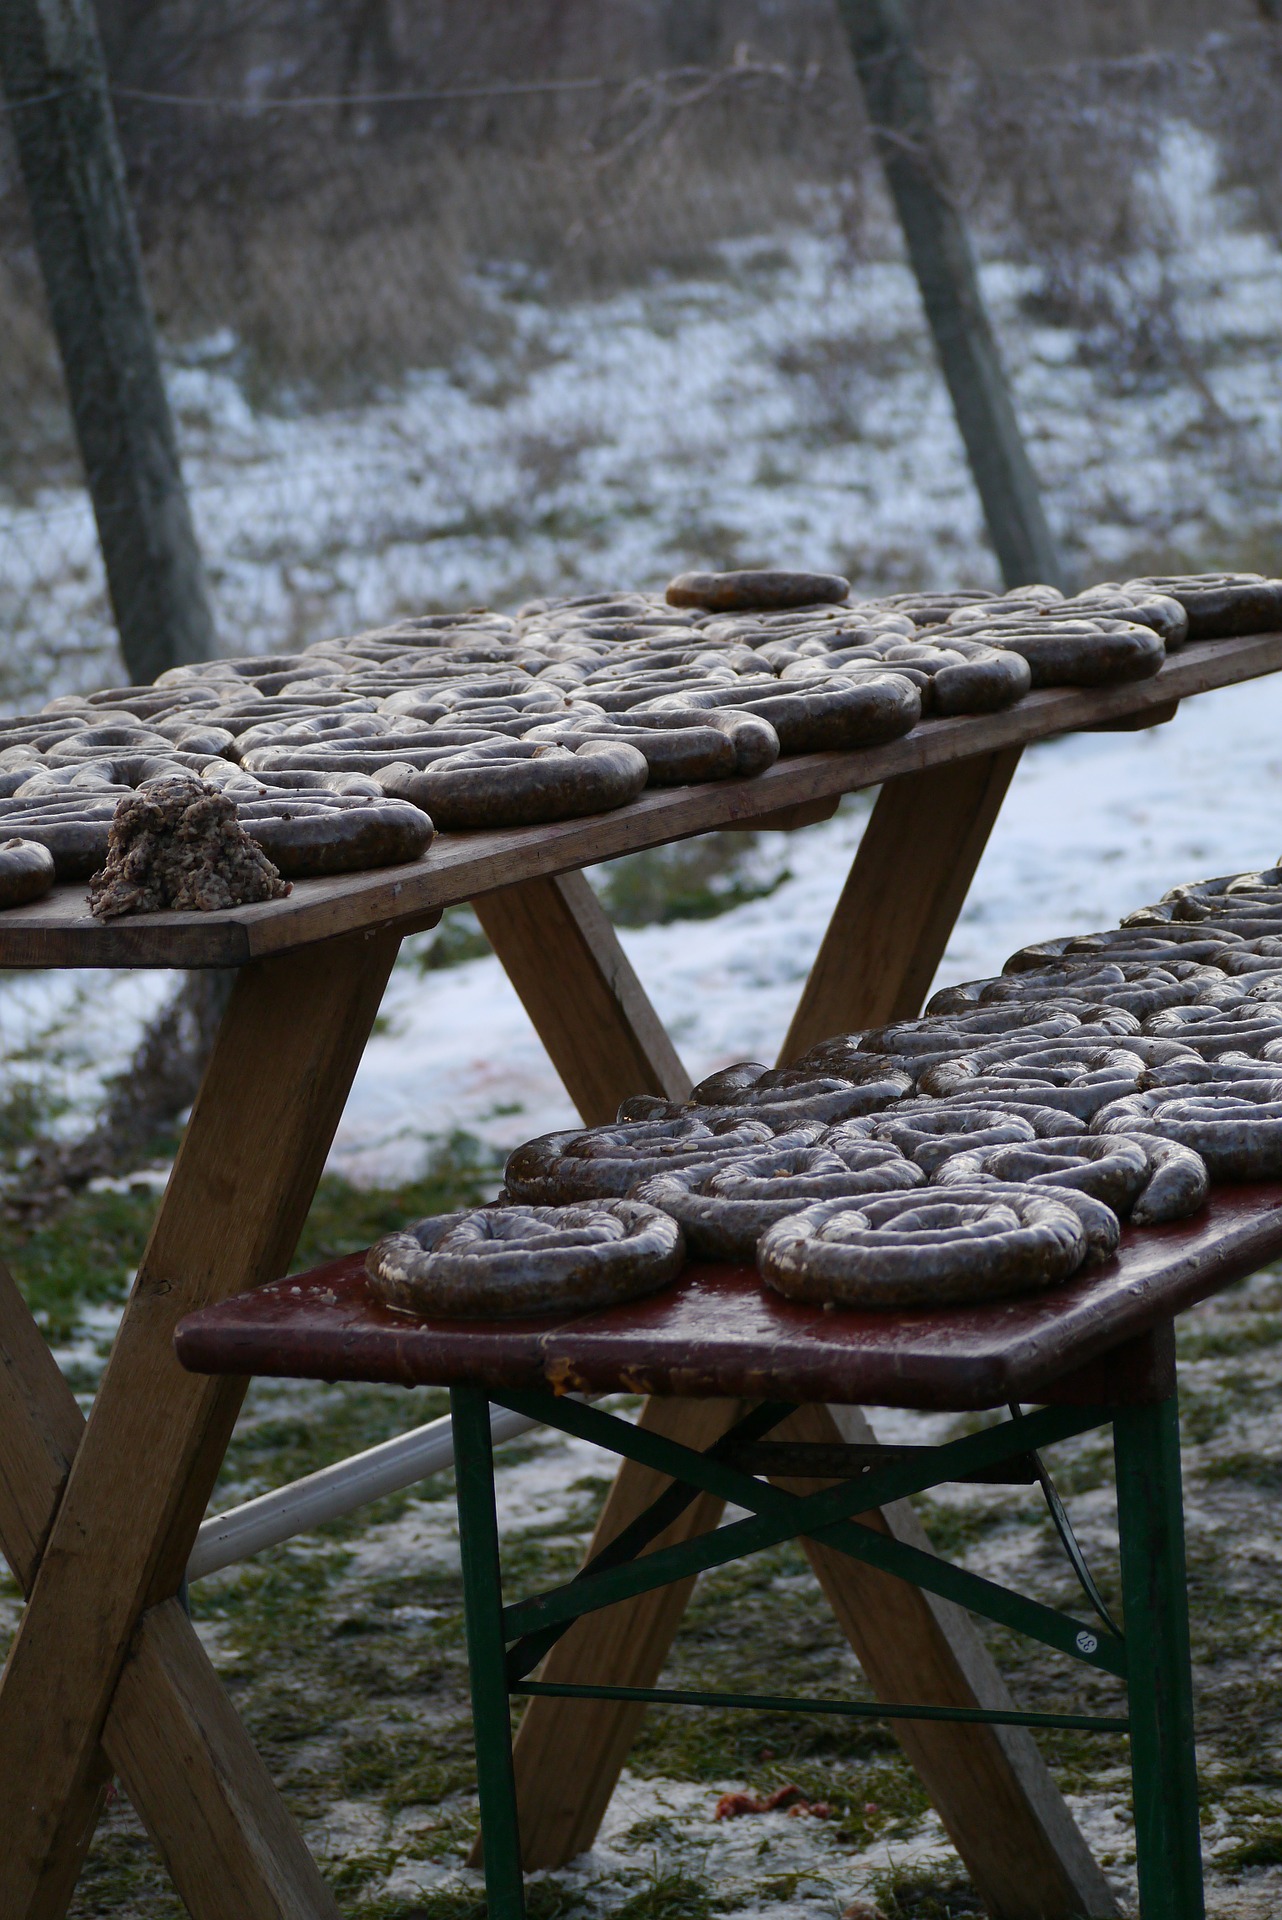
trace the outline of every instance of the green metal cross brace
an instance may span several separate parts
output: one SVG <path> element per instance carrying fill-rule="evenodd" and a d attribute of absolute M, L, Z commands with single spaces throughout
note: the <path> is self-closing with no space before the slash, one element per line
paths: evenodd
<path fill-rule="evenodd" d="M 581 1568 L 570 1585 L 577 1584 L 606 1569 L 634 1560 L 698 1498 L 698 1488 L 674 1479 L 666 1488 Z M 765 1435 L 788 1418 L 794 1409 L 790 1404 L 765 1402 L 753 1409 L 707 1450 L 706 1458 L 722 1458 L 740 1444 Z M 521 1637 L 509 1648 L 506 1667 L 509 1684 L 514 1685 L 533 1671 L 573 1624 L 573 1617 Z"/>
<path fill-rule="evenodd" d="M 747 1508 L 753 1517 L 631 1563 L 596 1573 L 507 1608 L 503 1630 L 510 1639 L 804 1534 L 1119 1677 L 1125 1674 L 1125 1648 L 1113 1635 L 1083 1629 L 1075 1619 L 846 1518 L 851 1511 L 865 1511 L 1011 1453 L 1038 1447 L 1109 1422 L 1108 1409 L 1048 1408 L 933 1450 L 934 1462 L 900 1460 L 852 1485 L 847 1483 L 802 1498 L 770 1486 L 720 1462 L 588 1406 L 546 1394 L 512 1392 L 502 1395 L 502 1403 Z"/>
<path fill-rule="evenodd" d="M 1173 1397 L 1156 1405 L 1117 1408 L 1113 1422 L 1131 1725 L 1131 1750 L 1139 1891 L 1143 1920 L 1203 1920 L 1204 1908 L 1192 1699 L 1177 1400 Z"/>

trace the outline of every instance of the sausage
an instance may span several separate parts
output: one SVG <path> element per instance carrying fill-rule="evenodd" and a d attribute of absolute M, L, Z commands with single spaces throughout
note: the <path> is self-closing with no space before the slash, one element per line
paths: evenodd
<path fill-rule="evenodd" d="M 758 1265 L 766 1284 L 789 1299 L 811 1303 L 887 1309 L 952 1305 L 1004 1298 L 1057 1285 L 1071 1277 L 1088 1257 L 1088 1238 L 1076 1208 L 1051 1189 L 1011 1186 L 954 1188 L 945 1199 L 930 1192 L 871 1200 L 818 1202 L 768 1228 L 758 1246 Z"/>
<path fill-rule="evenodd" d="M 637 798 L 645 786 L 650 772 L 643 754 L 624 742 L 591 739 L 573 750 L 551 743 L 500 740 L 464 748 L 425 769 L 416 787 L 435 822 L 452 830 L 522 826 L 612 810 Z"/>
<path fill-rule="evenodd" d="M 850 582 L 838 575 L 774 569 L 759 569 L 714 573 L 682 573 L 667 585 L 665 599 L 673 607 L 695 607 L 717 612 L 786 608 L 844 601 L 849 597 Z"/>
<path fill-rule="evenodd" d="M 498 1206 L 437 1216 L 381 1239 L 369 1252 L 365 1263 L 371 1293 L 386 1304 L 421 1315 L 489 1319 L 553 1312 L 586 1313 L 649 1294 L 671 1284 L 685 1263 L 685 1248 L 680 1228 L 670 1216 L 640 1202 L 613 1199 L 560 1207 Z"/>
<path fill-rule="evenodd" d="M 691 1252 L 702 1258 L 751 1261 L 763 1231 L 816 1200 L 878 1193 L 924 1186 L 925 1174 L 892 1147 L 865 1142 L 839 1153 L 824 1145 L 823 1138 L 812 1144 L 790 1145 L 791 1135 L 783 1135 L 769 1147 L 734 1158 L 709 1170 L 693 1169 L 662 1174 L 640 1182 L 630 1196 L 663 1209 L 679 1222 Z"/>
<path fill-rule="evenodd" d="M 27 904 L 46 895 L 53 887 L 56 875 L 55 862 L 52 854 L 43 843 L 12 836 L 0 843 L 0 910 Z"/>

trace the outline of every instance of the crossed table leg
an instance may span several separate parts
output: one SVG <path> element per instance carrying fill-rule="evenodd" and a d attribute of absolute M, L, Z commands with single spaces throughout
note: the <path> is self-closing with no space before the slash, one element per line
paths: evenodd
<path fill-rule="evenodd" d="M 189 1909 L 200 1920 L 334 1920 L 335 1904 L 174 1596 L 243 1398 L 244 1383 L 185 1375 L 172 1358 L 172 1327 L 190 1310 L 278 1276 L 288 1264 L 394 961 L 400 934 L 383 931 L 348 936 L 249 965 L 241 972 L 90 1417 L 86 1424 L 8 1276 L 0 1275 L 0 1542 L 29 1599 L 0 1683 L 0 1920 L 43 1920 L 65 1911 L 112 1772 L 119 1773 Z M 1009 752 L 894 781 L 884 789 L 784 1049 L 788 1057 L 829 1032 L 913 1011 L 941 953 L 1017 759 Z M 690 1082 L 586 886 L 578 876 L 527 883 L 477 902 L 484 923 L 587 1121 L 609 1118 L 618 1099 L 643 1088 L 684 1095 Z M 994 1914 L 1113 1912 L 1109 1893 L 1031 1744 L 1008 1729 L 920 1727 L 909 1749 Z M 817 1566 L 828 1594 L 879 1692 L 935 1682 L 961 1704 L 999 1704 L 1003 1686 L 966 1621 L 940 1601 L 907 1609 L 901 1585 L 871 1571 Z M 635 1730 L 631 1707 L 577 1707 L 569 1746 L 557 1736 L 564 1701 L 532 1701 L 516 1750 L 530 1850 L 563 1859 L 591 1840 Z M 659 1669 L 689 1592 L 650 1593 L 572 1631 L 551 1658 L 573 1661 L 576 1676 L 642 1684 Z M 702 1445 L 712 1406 L 669 1401 L 646 1418 L 676 1438 Z M 536 1786 L 538 1755 L 554 1745 L 570 1811 L 544 1829 Z M 597 1539 L 609 1538 L 649 1496 L 627 1464 L 601 1518 Z M 708 1524 L 707 1495 L 678 1524 L 674 1539 Z M 890 1508 L 881 1522 L 900 1538 L 916 1523 Z M 832 1417 L 815 1408 L 813 1437 L 839 1436 Z M 875 908 L 883 949 L 870 949 L 864 919 Z M 856 1438 L 857 1415 L 845 1413 L 839 1437 Z"/>
<path fill-rule="evenodd" d="M 0 1292 L 0 1542 L 29 1595 L 0 1683 L 0 1916 L 8 1920 L 63 1913 L 111 1771 L 118 1770 L 190 1911 L 204 1920 L 336 1920 L 338 1909 L 174 1596 L 243 1398 L 245 1382 L 200 1380 L 181 1371 L 172 1354 L 172 1328 L 185 1311 L 279 1276 L 290 1259 L 400 944 L 398 933 L 360 934 L 251 964 L 241 971 L 91 1414 L 86 1424 L 7 1276 Z"/>
<path fill-rule="evenodd" d="M 785 1061 L 829 1034 L 915 1014 L 938 964 L 1019 758 L 1006 751 L 890 782 L 881 793 L 784 1046 Z M 667 1041 L 646 1055 L 654 1021 L 640 1010 L 638 987 L 586 883 L 574 875 L 478 899 L 477 913 L 587 1123 L 609 1121 L 620 1098 L 642 1090 L 683 1098 L 691 1085 Z M 1116 1913 L 1115 1901 L 1028 1734 L 1019 1728 L 900 1722 L 894 1728 L 994 1916 L 1101 1916 Z M 947 1602 L 806 1544 L 820 1581 L 875 1690 L 883 1700 L 927 1697 L 959 1706 L 1008 1707 L 1005 1686 L 966 1614 Z M 523 1855 L 527 1869 L 559 1866 L 592 1843 L 645 1711 L 634 1703 L 538 1698 L 529 1701 L 514 1747 Z M 656 1681 L 693 1586 L 684 1582 L 648 1592 L 576 1623 L 547 1658 L 543 1679 L 647 1687 Z M 736 1417 L 733 1402 L 649 1401 L 642 1424 L 690 1447 L 705 1448 Z M 630 1460 L 620 1468 L 588 1553 L 599 1551 L 655 1497 L 655 1475 Z M 813 1440 L 868 1439 L 871 1431 L 857 1410 L 811 1407 L 796 1416 L 799 1434 Z M 714 1526 L 720 1507 L 703 1493 L 655 1545 L 672 1545 Z M 925 1545 L 923 1530 L 906 1501 L 883 1511 L 877 1523 L 908 1544 Z"/>

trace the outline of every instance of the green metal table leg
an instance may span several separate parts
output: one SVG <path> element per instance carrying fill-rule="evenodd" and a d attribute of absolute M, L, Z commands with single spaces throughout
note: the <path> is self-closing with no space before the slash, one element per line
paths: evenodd
<path fill-rule="evenodd" d="M 451 1389 L 451 1400 L 465 1617 L 486 1884 L 488 1920 L 524 1920 L 525 1909 L 511 1733 L 488 1396 L 471 1386 Z"/>
<path fill-rule="evenodd" d="M 1114 1431 L 1127 1660 L 1137 1859 L 1142 1920 L 1203 1920 L 1204 1909 L 1192 1700 L 1177 1400 L 1174 1396 L 1160 1404 L 1116 1409 Z"/>

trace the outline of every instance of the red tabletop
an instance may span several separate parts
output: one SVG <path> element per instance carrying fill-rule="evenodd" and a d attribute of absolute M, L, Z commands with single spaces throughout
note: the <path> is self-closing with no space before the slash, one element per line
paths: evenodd
<path fill-rule="evenodd" d="M 692 1264 L 674 1286 L 645 1300 L 576 1318 L 548 1316 L 507 1321 L 421 1320 L 372 1300 L 359 1254 L 192 1313 L 176 1329 L 177 1357 L 191 1371 L 432 1385 L 475 1384 L 493 1390 L 547 1386 L 566 1391 L 744 1397 L 950 1409 L 984 1408 L 1037 1397 L 1037 1390 L 1282 1255 L 1282 1185 L 1219 1189 L 1199 1216 L 1174 1226 L 1125 1231 L 1117 1256 L 1052 1292 L 982 1307 L 890 1313 L 816 1309 L 788 1303 L 764 1288 L 753 1269 Z"/>

